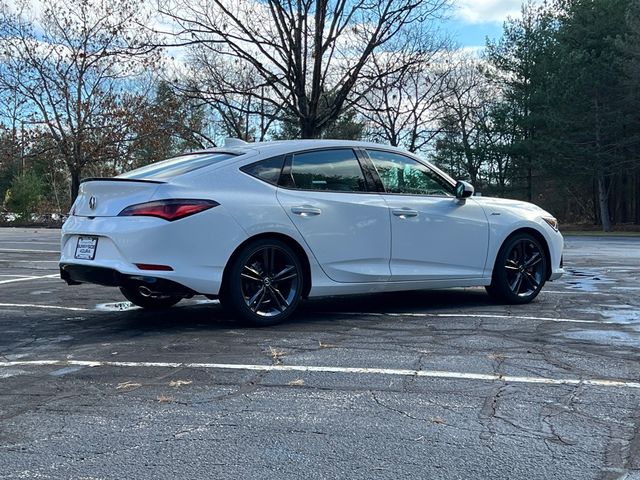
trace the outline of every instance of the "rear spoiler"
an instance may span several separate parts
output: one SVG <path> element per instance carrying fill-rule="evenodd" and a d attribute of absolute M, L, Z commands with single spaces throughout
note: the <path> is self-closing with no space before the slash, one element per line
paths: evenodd
<path fill-rule="evenodd" d="M 104 181 L 127 182 L 136 182 L 158 184 L 162 184 L 167 183 L 163 181 L 142 179 L 119 178 L 115 177 L 90 177 L 88 178 L 82 179 L 80 183 L 90 182 L 97 181 Z"/>

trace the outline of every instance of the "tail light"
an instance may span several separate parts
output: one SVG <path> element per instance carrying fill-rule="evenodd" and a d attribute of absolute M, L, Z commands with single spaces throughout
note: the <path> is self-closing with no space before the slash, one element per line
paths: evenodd
<path fill-rule="evenodd" d="M 129 206 L 122 210 L 118 216 L 149 216 L 161 218 L 165 220 L 172 221 L 180 219 L 210 209 L 220 204 L 211 200 L 183 199 L 168 199 L 143 203 Z"/>

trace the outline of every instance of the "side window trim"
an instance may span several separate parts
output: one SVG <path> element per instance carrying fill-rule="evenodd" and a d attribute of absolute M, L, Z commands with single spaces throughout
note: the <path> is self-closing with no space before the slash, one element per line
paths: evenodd
<path fill-rule="evenodd" d="M 364 148 L 363 152 L 371 166 L 373 170 L 373 174 L 376 179 L 376 183 L 379 184 L 380 193 L 387 195 L 419 196 L 427 197 L 450 198 L 448 195 L 435 195 L 412 193 L 401 193 L 387 192 L 385 188 L 379 173 L 368 151 L 380 151 L 380 152 L 393 154 L 413 161 L 421 165 L 427 169 L 434 175 L 441 179 L 445 183 L 450 186 L 453 192 L 455 185 L 453 184 L 436 172 L 428 165 L 419 159 L 394 151 L 375 148 Z"/>
<path fill-rule="evenodd" d="M 290 189 L 296 189 L 292 174 L 292 164 L 293 154 L 289 152 L 285 157 L 283 168 L 281 172 L 280 178 L 278 184 L 279 187 Z"/>
<path fill-rule="evenodd" d="M 338 193 L 363 194 L 377 193 L 376 189 L 372 187 L 372 181 L 367 174 L 367 170 L 363 162 L 363 158 L 362 149 L 349 146 L 338 146 L 334 147 L 327 147 L 302 150 L 286 154 L 285 156 L 284 163 L 278 184 L 278 187 L 290 190 L 315 192 Z M 293 179 L 292 170 L 293 156 L 307 153 L 331 151 L 332 150 L 351 150 L 359 165 L 360 169 L 365 181 L 365 186 L 366 190 L 362 191 L 343 191 L 321 190 L 297 188 Z"/>
<path fill-rule="evenodd" d="M 364 175 L 368 192 L 383 193 L 385 192 L 381 179 L 372 161 L 368 155 L 365 149 L 361 148 L 354 149 Z"/>

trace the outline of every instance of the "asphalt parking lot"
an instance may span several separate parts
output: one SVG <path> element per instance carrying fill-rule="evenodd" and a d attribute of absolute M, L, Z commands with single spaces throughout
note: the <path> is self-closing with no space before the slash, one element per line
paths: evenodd
<path fill-rule="evenodd" d="M 294 321 L 264 329 L 242 329 L 213 302 L 193 299 L 159 314 L 129 307 L 116 289 L 86 285 L 69 287 L 57 277 L 58 230 L 0 229 L 0 478 L 102 479 L 287 478 L 550 479 L 640 479 L 640 238 L 567 237 L 565 259 L 568 276 L 548 285 L 535 302 L 521 307 L 491 304 L 483 289 L 459 289 L 308 301 Z"/>

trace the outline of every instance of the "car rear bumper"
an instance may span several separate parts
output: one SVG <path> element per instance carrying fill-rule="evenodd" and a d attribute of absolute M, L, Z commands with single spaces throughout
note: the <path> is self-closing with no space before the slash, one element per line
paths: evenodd
<path fill-rule="evenodd" d="M 198 293 L 191 289 L 177 282 L 163 278 L 145 275 L 138 275 L 124 274 L 114 269 L 102 267 L 60 263 L 60 274 L 62 279 L 66 281 L 68 285 L 74 285 L 84 283 L 91 283 L 106 286 L 112 286 L 132 288 L 143 286 L 147 287 L 152 292 L 157 293 L 189 296 Z"/>
<path fill-rule="evenodd" d="M 173 222 L 151 217 L 98 217 L 94 218 L 71 216 L 63 226 L 60 265 L 73 266 L 74 275 L 90 275 L 85 272 L 93 272 L 85 282 L 113 285 L 112 273 L 104 275 L 104 270 L 117 272 L 129 278 L 154 278 L 174 282 L 201 294 L 218 295 L 225 266 L 234 249 L 247 237 L 241 228 L 219 207 L 207 211 Z M 75 258 L 79 236 L 97 238 L 94 259 Z M 142 268 L 138 265 L 151 265 L 169 267 L 165 270 L 150 270 Z"/>

